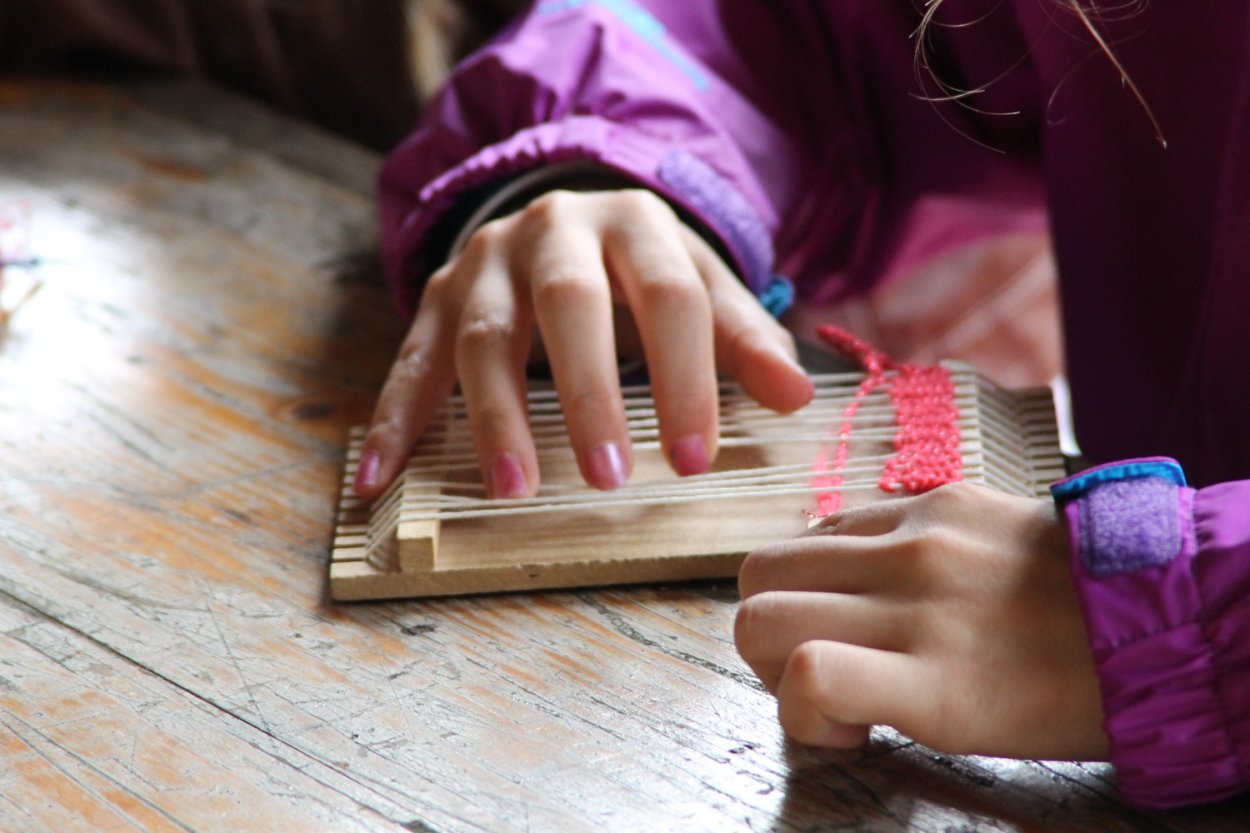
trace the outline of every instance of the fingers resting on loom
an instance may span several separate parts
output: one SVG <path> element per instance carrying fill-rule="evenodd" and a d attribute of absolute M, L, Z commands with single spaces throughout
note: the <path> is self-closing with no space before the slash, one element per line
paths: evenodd
<path fill-rule="evenodd" d="M 1069 576 L 1067 536 L 1050 502 L 1009 496 L 960 482 L 917 497 L 879 503 L 831 515 L 807 535 L 751 553 L 738 580 L 743 600 L 734 629 L 739 652 L 778 700 L 780 722 L 789 736 L 804 744 L 847 749 L 865 743 L 872 725 L 889 725 L 926 746 L 948 753 L 1077 760 L 1102 758 L 1106 751 L 1099 691 L 1076 593 Z"/>
<path fill-rule="evenodd" d="M 659 426 L 661 448 L 679 475 L 705 472 L 717 452 L 717 370 L 737 379 L 751 396 L 767 407 L 786 412 L 805 405 L 812 395 L 812 384 L 796 361 L 793 341 L 700 236 L 684 225 L 664 201 L 645 189 L 589 192 L 551 191 L 520 210 L 481 226 L 454 258 L 430 278 L 408 335 L 384 385 L 362 451 L 355 489 L 364 498 L 378 497 L 398 474 L 415 444 L 457 382 L 463 394 L 483 480 L 494 498 L 534 495 L 539 485 L 537 455 L 526 412 L 526 366 L 539 351 L 552 372 L 578 468 L 589 485 L 608 490 L 623 485 L 632 469 L 633 454 L 620 385 L 618 349 L 634 340 L 647 364 Z"/>

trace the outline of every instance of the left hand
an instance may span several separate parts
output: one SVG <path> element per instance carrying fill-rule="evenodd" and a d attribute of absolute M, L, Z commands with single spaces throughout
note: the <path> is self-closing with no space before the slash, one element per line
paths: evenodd
<path fill-rule="evenodd" d="M 745 392 L 766 407 L 787 413 L 806 404 L 813 396 L 812 382 L 796 360 L 793 337 L 769 314 L 708 243 L 654 192 L 634 189 L 578 192 L 555 190 L 534 198 L 527 206 L 478 227 L 459 254 L 429 277 L 411 328 L 385 384 L 361 450 L 355 492 L 364 499 L 377 499 L 400 473 L 415 444 L 457 381 L 463 393 L 470 431 L 489 495 L 499 499 L 536 495 L 539 485 L 538 455 L 527 412 L 525 366 L 536 330 L 558 394 L 570 443 L 586 483 L 605 490 L 623 486 L 632 468 L 629 423 L 621 390 L 616 338 L 621 320 L 633 325 L 647 363 L 662 450 L 676 472 L 683 475 L 705 473 L 715 455 L 718 436 L 718 371 L 739 380 Z"/>
<path fill-rule="evenodd" d="M 922 744 L 947 753 L 1072 760 L 1102 759 L 1106 753 L 1100 693 L 1077 596 L 1069 574 L 1067 532 L 1049 502 L 1009 496 L 959 482 L 918 497 L 883 502 L 834 514 L 804 536 L 751 553 L 738 578 L 742 597 L 735 635 L 740 653 L 778 700 L 781 725 L 796 741 L 819 746 L 846 748 L 863 745 L 873 724 L 889 725 Z"/>

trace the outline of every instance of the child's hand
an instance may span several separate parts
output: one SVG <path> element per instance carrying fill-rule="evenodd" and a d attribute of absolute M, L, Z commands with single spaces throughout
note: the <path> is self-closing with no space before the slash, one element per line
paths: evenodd
<path fill-rule="evenodd" d="M 795 361 L 793 341 L 698 235 L 685 226 L 663 200 L 645 190 L 576 193 L 553 190 L 514 214 L 486 224 L 474 233 L 462 252 L 430 278 L 414 322 L 383 389 L 363 449 L 356 490 L 363 498 L 377 497 L 396 475 L 434 412 L 458 380 L 466 400 L 471 429 L 485 483 L 494 497 L 519 497 L 536 492 L 539 475 L 525 404 L 525 367 L 536 328 L 554 378 L 581 473 L 590 484 L 605 489 L 622 485 L 633 465 L 619 380 L 613 306 L 623 306 L 633 318 L 649 370 L 664 450 L 676 471 L 685 475 L 704 471 L 715 453 L 717 434 L 717 368 L 738 379 L 748 393 L 766 406 L 786 412 L 804 405 L 812 395 L 811 382 Z"/>
<path fill-rule="evenodd" d="M 819 746 L 851 748 L 866 742 L 871 724 L 890 725 L 924 745 L 948 753 L 1058 759 L 1095 759 L 1106 755 L 1100 695 L 1077 596 L 1069 575 L 1066 532 L 1049 502 L 1011 497 L 968 484 L 953 484 L 919 497 L 889 501 L 833 515 L 808 535 L 752 553 L 744 564 L 739 581 L 743 601 L 736 623 L 737 648 L 778 700 L 781 725 L 796 741 Z"/>

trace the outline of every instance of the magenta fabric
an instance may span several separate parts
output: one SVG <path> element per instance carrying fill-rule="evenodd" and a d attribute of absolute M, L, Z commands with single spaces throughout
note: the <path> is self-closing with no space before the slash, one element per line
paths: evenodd
<path fill-rule="evenodd" d="M 803 3 L 750 0 L 538 0 L 524 16 L 459 68 L 412 136 L 391 155 L 380 177 L 383 252 L 400 301 L 410 310 L 458 211 L 503 177 L 553 162 L 589 160 L 620 172 L 671 200 L 721 241 L 745 281 L 759 292 L 774 271 L 793 279 L 799 303 L 828 303 L 890 282 L 947 249 L 986 235 L 1050 225 L 1059 266 L 1066 345 L 1078 440 L 1094 463 L 1161 454 L 1179 460 L 1200 491 L 1180 490 L 1183 554 L 1163 564 L 1129 557 L 1090 591 L 1096 631 L 1104 634 L 1117 717 L 1109 722 L 1115 748 L 1147 749 L 1153 740 L 1195 736 L 1197 757 L 1223 762 L 1210 790 L 1166 787 L 1194 762 L 1141 753 L 1123 773 L 1132 799 L 1147 803 L 1206 800 L 1248 782 L 1244 751 L 1250 719 L 1244 668 L 1250 558 L 1250 374 L 1243 369 L 1250 301 L 1250 4 L 1162 0 L 1120 5 L 1095 21 L 1146 100 L 1165 140 L 1076 17 L 1051 0 L 946 0 L 927 36 L 933 72 L 954 88 L 981 90 L 962 105 L 929 100 L 940 90 L 916 61 L 914 34 L 923 5 L 909 0 L 815 0 Z M 1210 705 L 1225 708 L 1220 732 Z"/>
<path fill-rule="evenodd" d="M 1110 752 L 1124 797 L 1145 807 L 1167 807 L 1218 800 L 1243 791 L 1250 782 L 1250 582 L 1250 522 L 1245 521 L 1250 482 L 1221 484 L 1196 492 L 1129 465 L 1113 464 L 1055 485 L 1069 525 L 1073 574 L 1082 603 L 1101 687 Z M 1129 560 L 1140 566 L 1125 568 L 1125 550 L 1136 549 Z M 1091 528 L 1102 525 L 1110 535 L 1091 534 Z M 1159 524 L 1165 511 L 1169 522 Z"/>

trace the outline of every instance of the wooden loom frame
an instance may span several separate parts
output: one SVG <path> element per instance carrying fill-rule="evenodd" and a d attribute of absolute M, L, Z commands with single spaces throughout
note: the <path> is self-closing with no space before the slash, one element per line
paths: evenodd
<path fill-rule="evenodd" d="M 636 463 L 630 484 L 616 492 L 597 492 L 581 482 L 552 390 L 540 387 L 530 392 L 531 419 L 544 483 L 533 502 L 484 499 L 462 399 L 449 399 L 392 488 L 372 506 L 352 493 L 364 430 L 354 429 L 347 456 L 329 572 L 331 596 L 339 602 L 733 577 L 750 549 L 800 533 L 811 520 L 811 465 L 821 444 L 838 443 L 834 431 L 864 374 L 848 373 L 814 376 L 817 394 L 812 403 L 794 414 L 780 416 L 747 401 L 732 384 L 722 387 L 720 452 L 711 474 L 677 479 L 660 455 L 653 404 L 645 387 L 624 391 Z M 1000 389 L 963 365 L 950 364 L 960 416 L 960 447 L 964 479 L 1023 496 L 1045 496 L 1047 485 L 1064 474 L 1050 390 L 1044 388 L 1015 391 Z M 894 420 L 885 391 L 867 396 L 854 430 L 844 495 L 847 505 L 885 498 L 873 475 L 889 452 Z"/>

